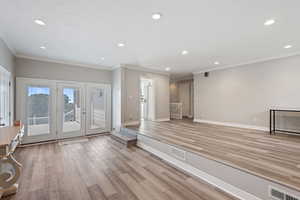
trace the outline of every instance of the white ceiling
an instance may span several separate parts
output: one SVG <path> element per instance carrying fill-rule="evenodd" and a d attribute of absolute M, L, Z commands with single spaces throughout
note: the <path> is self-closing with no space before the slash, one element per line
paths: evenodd
<path fill-rule="evenodd" d="M 171 73 L 187 73 L 199 71 L 209 68 L 215 68 L 214 61 L 220 61 L 219 67 L 229 66 L 264 59 L 294 54 L 300 51 L 300 0 L 294 0 L 105 0 L 41 0 L 0 0 L 0 30 L 5 39 L 16 51 L 16 55 L 21 56 L 50 59 L 59 61 L 70 62 L 93 66 L 107 66 L 111 67 L 121 64 L 132 64 L 159 70 L 163 70 L 167 67 L 171 67 Z M 160 12 L 163 16 L 161 20 L 155 22 L 150 16 L 155 12 Z M 271 18 L 276 19 L 276 24 L 267 27 L 263 25 L 265 21 Z M 33 21 L 38 18 L 43 20 L 48 24 L 43 27 L 36 25 Z M 287 44 L 292 44 L 294 48 L 286 49 L 282 48 Z M 182 50 L 188 50 L 189 54 L 184 56 L 180 55 Z M 125 47 L 121 48 L 116 46 L 120 42 L 125 43 Z M 39 46 L 46 46 L 47 50 L 41 50 Z M 100 57 L 106 58 L 103 62 Z"/>

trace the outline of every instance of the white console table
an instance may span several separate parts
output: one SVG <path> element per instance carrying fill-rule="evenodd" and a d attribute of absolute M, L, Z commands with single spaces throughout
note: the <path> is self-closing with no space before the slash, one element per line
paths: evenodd
<path fill-rule="evenodd" d="M 18 186 L 17 182 L 20 176 L 21 170 L 21 164 L 15 160 L 13 156 L 13 152 L 14 152 L 18 144 L 20 144 L 21 140 L 23 136 L 24 130 L 23 126 L 15 126 L 11 127 L 8 127 L 0 128 L 0 198 L 9 195 L 14 194 L 17 192 Z"/>

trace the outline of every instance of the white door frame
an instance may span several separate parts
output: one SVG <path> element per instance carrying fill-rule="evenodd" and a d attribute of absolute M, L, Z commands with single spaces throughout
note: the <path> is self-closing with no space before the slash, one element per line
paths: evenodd
<path fill-rule="evenodd" d="M 58 131 L 57 108 L 57 89 L 59 84 L 70 85 L 70 87 L 74 86 L 79 85 L 83 88 L 81 97 L 84 98 L 82 102 L 86 102 L 88 100 L 85 98 L 87 95 L 87 87 L 92 86 L 105 86 L 107 95 L 106 96 L 106 110 L 107 108 L 106 117 L 106 125 L 105 130 L 97 131 L 88 131 L 86 127 L 87 127 L 87 123 L 86 116 L 82 121 L 82 127 L 83 135 L 93 134 L 98 133 L 107 132 L 111 131 L 111 84 L 103 83 L 103 84 L 83 82 L 71 81 L 52 80 L 42 79 L 37 79 L 17 77 L 16 80 L 16 119 L 21 120 L 24 125 L 27 123 L 26 120 L 27 106 L 26 97 L 27 93 L 26 92 L 26 88 L 28 85 L 39 86 L 46 86 L 50 88 L 51 100 L 50 104 L 52 105 L 51 114 L 50 134 L 47 134 L 47 136 L 39 137 L 41 136 L 33 136 L 27 137 L 27 130 L 25 130 L 25 135 L 24 139 L 22 143 L 31 143 L 44 141 L 51 140 L 60 139 L 60 138 L 57 132 Z M 84 103 L 81 112 L 86 112 L 86 103 Z"/>
<path fill-rule="evenodd" d="M 140 99 L 141 93 L 141 86 L 142 80 L 149 80 L 151 82 L 151 86 L 148 92 L 148 103 L 147 101 L 148 107 L 148 113 L 147 120 L 155 120 L 156 111 L 155 104 L 156 103 L 155 98 L 156 97 L 155 92 L 155 82 L 153 78 L 146 77 L 142 76 L 139 80 L 139 120 L 141 120 L 141 103 Z M 150 101 L 150 105 L 149 103 Z"/>
<path fill-rule="evenodd" d="M 54 82 L 46 80 L 39 79 L 33 80 L 35 79 L 23 79 L 17 78 L 16 91 L 16 95 L 17 99 L 16 104 L 16 118 L 17 120 L 21 120 L 22 122 L 25 126 L 25 131 L 24 129 L 25 136 L 23 140 L 23 143 L 31 143 L 35 142 L 51 140 L 56 139 L 56 122 L 56 109 L 54 105 L 56 105 L 56 85 Z M 29 86 L 44 87 L 49 87 L 50 91 L 50 99 L 49 106 L 50 104 L 49 117 L 49 134 L 32 136 L 28 136 L 27 115 L 28 111 L 27 102 L 28 99 L 26 97 L 27 93 L 27 89 Z"/>
<path fill-rule="evenodd" d="M 86 135 L 89 135 L 99 133 L 109 132 L 111 129 L 111 86 L 108 84 L 102 84 L 88 83 L 84 86 L 86 87 L 85 92 L 86 90 L 86 96 L 85 94 L 86 100 L 86 127 L 85 131 Z M 90 115 L 90 109 L 91 111 L 89 100 L 89 88 L 98 88 L 96 87 L 104 89 L 105 93 L 105 104 L 106 110 L 105 117 L 106 115 L 105 128 L 103 129 L 89 129 L 90 121 L 91 119 L 89 113 Z"/>
<path fill-rule="evenodd" d="M 57 126 L 57 139 L 63 139 L 67 138 L 83 136 L 85 132 L 85 103 L 84 84 L 80 83 L 78 83 L 72 82 L 74 83 L 66 82 L 58 82 L 56 83 L 57 93 L 57 98 L 56 102 L 57 102 L 56 108 Z M 62 112 L 64 107 L 63 100 L 64 96 L 63 95 L 63 89 L 65 88 L 76 88 L 79 90 L 80 106 L 80 130 L 71 132 L 63 132 L 63 112 Z"/>

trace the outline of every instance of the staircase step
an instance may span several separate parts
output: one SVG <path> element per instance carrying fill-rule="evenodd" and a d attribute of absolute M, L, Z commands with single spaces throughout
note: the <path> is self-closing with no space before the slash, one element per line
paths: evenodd
<path fill-rule="evenodd" d="M 123 144 L 127 147 L 135 146 L 137 142 L 137 140 L 136 136 L 123 135 L 122 133 L 118 132 L 112 132 L 111 134 L 111 138 Z"/>

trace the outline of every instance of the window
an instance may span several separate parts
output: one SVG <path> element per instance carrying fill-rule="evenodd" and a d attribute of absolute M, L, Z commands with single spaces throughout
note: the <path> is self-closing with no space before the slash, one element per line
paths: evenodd
<path fill-rule="evenodd" d="M 2 67 L 0 65 L 0 126 L 8 126 L 10 123 L 10 73 Z"/>

